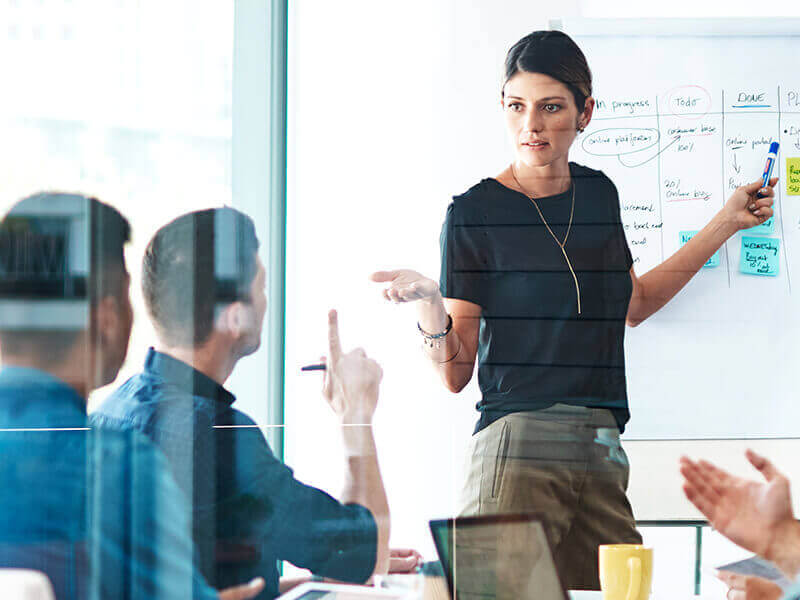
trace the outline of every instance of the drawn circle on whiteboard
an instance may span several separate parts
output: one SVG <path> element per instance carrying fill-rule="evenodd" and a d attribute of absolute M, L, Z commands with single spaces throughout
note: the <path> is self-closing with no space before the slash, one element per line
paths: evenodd
<path fill-rule="evenodd" d="M 581 147 L 587 154 L 597 156 L 620 156 L 639 152 L 652 147 L 659 143 L 660 135 L 659 130 L 654 128 L 642 128 L 626 127 L 624 128 L 608 128 L 592 132 L 582 140 Z"/>
<path fill-rule="evenodd" d="M 711 109 L 711 93 L 700 85 L 683 85 L 671 89 L 666 95 L 667 109 L 670 114 L 679 118 L 690 120 L 698 120 L 708 114 Z"/>

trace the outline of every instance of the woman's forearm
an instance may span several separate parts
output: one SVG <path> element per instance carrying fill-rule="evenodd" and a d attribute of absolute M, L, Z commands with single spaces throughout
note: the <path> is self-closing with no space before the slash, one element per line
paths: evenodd
<path fill-rule="evenodd" d="M 735 223 L 726 218 L 723 212 L 720 212 L 699 232 L 682 247 L 665 261 L 639 278 L 628 312 L 628 325 L 636 326 L 663 307 L 681 290 L 712 256 L 738 229 Z"/>
<path fill-rule="evenodd" d="M 454 325 L 448 334 L 439 340 L 425 341 L 423 345 L 423 351 L 438 371 L 443 382 L 449 390 L 456 393 L 465 387 L 471 378 L 474 368 L 474 353 L 468 350 Z M 433 298 L 417 301 L 419 326 L 427 333 L 436 334 L 443 332 L 447 328 L 450 318 L 441 296 L 438 292 Z"/>

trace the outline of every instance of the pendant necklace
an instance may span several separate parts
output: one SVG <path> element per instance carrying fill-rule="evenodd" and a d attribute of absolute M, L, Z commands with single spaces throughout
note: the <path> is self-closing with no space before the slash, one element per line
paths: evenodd
<path fill-rule="evenodd" d="M 566 244 L 570 233 L 573 220 L 575 201 L 575 180 L 572 181 L 572 194 L 570 215 L 567 230 L 565 235 L 563 241 L 559 241 L 544 216 L 534 197 L 526 192 L 515 174 L 514 164 L 512 162 L 511 167 L 511 173 L 514 180 L 518 187 L 527 198 L 532 202 L 538 213 L 542 222 L 555 242 L 561 250 L 573 279 L 575 285 L 577 301 L 577 311 L 580 316 L 581 312 L 581 297 L 579 283 L 575 272 L 565 249 Z"/>

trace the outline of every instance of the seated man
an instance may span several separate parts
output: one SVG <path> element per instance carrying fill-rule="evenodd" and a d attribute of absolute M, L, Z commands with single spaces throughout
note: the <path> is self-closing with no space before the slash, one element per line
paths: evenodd
<path fill-rule="evenodd" d="M 194 537 L 203 574 L 218 587 L 263 573 L 268 581 L 263 596 L 271 599 L 279 594 L 277 560 L 282 559 L 327 578 L 362 583 L 374 573 L 385 573 L 388 565 L 389 511 L 379 468 L 371 424 L 382 373 L 380 367 L 360 350 L 342 354 L 335 311 L 330 314 L 330 341 L 324 395 L 341 422 L 346 456 L 345 488 L 339 500 L 294 478 L 292 470 L 279 461 L 252 419 L 232 406 L 236 398 L 223 386 L 239 361 L 259 347 L 266 307 L 265 270 L 257 254 L 258 243 L 252 219 L 233 209 L 223 208 L 187 213 L 161 228 L 150 241 L 143 258 L 143 296 L 159 341 L 146 358 L 144 370 L 126 382 L 104 402 L 92 418 L 107 427 L 134 428 L 145 434 L 164 451 L 183 490 L 192 501 Z"/>
<path fill-rule="evenodd" d="M 189 511 L 162 455 L 141 435 L 89 429 L 85 402 L 90 391 L 114 380 L 126 355 L 133 316 L 129 298 L 129 279 L 122 250 L 130 235 L 129 223 L 118 211 L 96 200 L 76 195 L 49 193 L 32 196 L 17 203 L 0 223 L 0 346 L 3 352 L 0 385 L 0 567 L 27 568 L 42 571 L 49 577 L 58 600 L 93 598 L 218 598 L 193 566 L 193 548 L 188 525 Z M 262 589 L 263 581 L 222 593 L 219 597 L 230 600 L 252 597 Z"/>
<path fill-rule="evenodd" d="M 680 469 L 684 479 L 683 489 L 687 497 L 706 517 L 712 527 L 738 545 L 772 562 L 793 581 L 800 575 L 800 525 L 793 516 L 789 481 L 765 458 L 748 449 L 746 456 L 749 461 L 764 477 L 764 482 L 753 481 L 734 476 L 705 461 L 695 462 L 682 456 Z M 718 575 L 729 587 L 728 600 L 777 600 L 785 595 L 779 586 L 764 579 L 722 572 Z M 785 598 L 793 600 L 800 598 L 800 586 L 796 585 L 786 592 Z"/>

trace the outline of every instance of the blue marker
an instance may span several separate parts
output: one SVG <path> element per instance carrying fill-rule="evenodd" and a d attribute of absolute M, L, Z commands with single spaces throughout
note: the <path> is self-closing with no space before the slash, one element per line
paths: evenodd
<path fill-rule="evenodd" d="M 773 170 L 777 160 L 777 155 L 779 148 L 779 142 L 772 142 L 770 145 L 766 162 L 762 178 L 762 187 L 767 187 L 772 175 Z M 760 193 L 756 195 L 759 198 L 764 197 Z"/>

